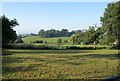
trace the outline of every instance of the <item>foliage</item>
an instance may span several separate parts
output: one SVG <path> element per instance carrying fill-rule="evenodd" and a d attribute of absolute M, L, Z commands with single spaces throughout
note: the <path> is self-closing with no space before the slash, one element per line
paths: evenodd
<path fill-rule="evenodd" d="M 94 42 L 95 40 L 94 36 L 95 28 L 94 26 L 89 26 L 89 28 L 84 34 L 84 39 L 83 40 L 85 44 L 89 44 Z"/>
<path fill-rule="evenodd" d="M 101 27 L 99 27 L 96 29 L 94 29 L 98 26 L 89 26 L 89 27 L 88 31 L 87 29 L 84 31 L 78 32 L 80 33 L 74 34 L 72 35 L 70 41 L 72 44 L 83 44 L 81 43 L 86 44 L 91 44 L 92 43 L 93 45 L 94 42 L 98 42 L 101 37 L 100 37 L 102 33 L 102 31 Z"/>
<path fill-rule="evenodd" d="M 79 40 L 79 36 L 76 34 L 74 34 L 71 36 L 70 43 L 74 44 L 78 44 Z"/>
<path fill-rule="evenodd" d="M 16 19 L 11 20 L 9 19 L 4 15 L 0 17 L 0 18 L 2 21 L 2 45 L 8 45 L 6 44 L 11 43 L 17 38 L 16 31 L 12 30 L 14 29 L 12 28 L 18 25 L 19 25 Z"/>
<path fill-rule="evenodd" d="M 33 35 L 27 34 L 21 34 L 16 37 L 18 38 L 23 38 L 28 37 Z"/>
<path fill-rule="evenodd" d="M 47 46 L 39 45 L 27 44 L 23 44 L 25 43 L 21 44 L 14 44 L 6 46 L 5 48 L 10 49 L 51 49 Z"/>
<path fill-rule="evenodd" d="M 68 30 L 66 29 L 62 29 L 61 31 L 53 29 L 45 31 L 43 30 L 45 29 L 41 29 L 38 33 L 39 36 L 42 37 L 49 37 L 47 38 L 52 37 L 66 37 L 70 36 L 74 33 L 76 32 L 71 31 L 73 32 L 68 32 Z"/>
<path fill-rule="evenodd" d="M 16 39 L 14 42 L 15 44 L 20 43 L 24 43 L 22 39 L 20 38 Z"/>
<path fill-rule="evenodd" d="M 57 41 L 57 43 L 60 43 L 58 44 L 62 43 L 62 39 L 59 38 Z"/>
<path fill-rule="evenodd" d="M 41 40 L 37 40 L 32 43 L 48 43 L 45 41 Z"/>
<path fill-rule="evenodd" d="M 38 33 L 39 36 L 41 37 L 45 37 L 45 33 L 44 29 L 41 29 Z"/>
<path fill-rule="evenodd" d="M 116 2 L 110 3 L 107 5 L 107 9 L 106 7 L 103 17 L 101 17 L 102 27 L 97 27 L 96 25 L 94 26 L 89 26 L 89 29 L 84 31 L 80 31 L 79 33 L 75 34 L 72 35 L 70 41 L 73 44 L 81 44 L 79 43 L 88 44 L 94 44 L 95 42 L 100 44 L 104 44 L 103 45 L 105 44 L 108 45 L 116 43 L 114 44 L 116 44 L 116 48 L 119 48 L 120 46 L 120 30 L 119 26 L 120 28 L 120 22 L 119 24 L 120 20 L 120 1 Z"/>
<path fill-rule="evenodd" d="M 105 32 L 104 35 L 105 38 L 104 38 L 108 44 L 110 43 L 114 43 L 116 39 L 117 40 L 120 41 L 120 37 L 119 39 L 120 33 L 120 1 L 116 2 L 110 3 L 107 5 L 107 9 L 106 7 L 105 10 L 103 17 L 101 17 L 102 26 L 103 26 Z"/>
<path fill-rule="evenodd" d="M 10 49 L 35 49 L 48 50 L 46 49 L 51 50 L 65 50 L 72 49 L 70 50 L 74 49 L 78 50 L 76 49 L 83 50 L 94 50 L 94 45 L 81 45 L 83 46 L 79 45 L 80 46 L 74 45 L 66 45 L 62 46 L 64 45 L 59 46 L 55 45 L 57 46 L 53 45 L 55 46 L 50 45 L 52 46 L 48 45 L 38 45 L 32 44 L 28 44 L 20 43 L 22 44 L 18 43 L 20 44 L 15 44 L 9 45 L 3 48 Z M 113 49 L 115 48 L 111 46 L 107 47 L 109 46 L 102 46 L 96 45 L 96 49 Z M 60 44 L 59 43 L 59 45 L 60 45 Z"/>

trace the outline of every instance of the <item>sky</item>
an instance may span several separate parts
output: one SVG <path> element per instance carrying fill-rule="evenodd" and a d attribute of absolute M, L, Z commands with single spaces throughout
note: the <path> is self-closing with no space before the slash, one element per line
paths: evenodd
<path fill-rule="evenodd" d="M 59 30 L 64 29 L 68 29 L 69 31 L 74 30 L 82 29 L 86 29 L 90 26 L 94 24 L 100 25 L 100 17 L 103 16 L 104 10 L 107 6 L 108 2 L 3 2 L 2 5 L 2 14 L 6 15 L 7 17 L 11 19 L 16 18 L 19 23 L 19 26 L 15 27 L 14 26 L 14 30 L 18 33 L 16 34 L 25 34 L 34 33 L 38 33 L 39 30 L 42 29 L 46 30 L 53 29 Z"/>

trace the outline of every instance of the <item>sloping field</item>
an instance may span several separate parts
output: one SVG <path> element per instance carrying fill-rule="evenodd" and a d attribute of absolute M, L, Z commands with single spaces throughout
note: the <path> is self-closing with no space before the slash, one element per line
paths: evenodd
<path fill-rule="evenodd" d="M 63 40 L 69 40 L 70 37 L 60 37 L 48 38 L 42 38 L 38 36 L 30 36 L 28 37 L 22 38 L 25 43 L 29 43 L 34 41 L 37 40 L 43 40 L 49 42 L 58 42 L 56 41 L 60 38 Z"/>

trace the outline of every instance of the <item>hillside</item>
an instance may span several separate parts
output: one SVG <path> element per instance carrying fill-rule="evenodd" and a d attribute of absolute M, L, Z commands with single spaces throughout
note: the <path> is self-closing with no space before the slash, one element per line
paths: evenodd
<path fill-rule="evenodd" d="M 60 38 L 63 40 L 69 40 L 71 38 L 69 37 L 60 37 L 48 38 L 44 38 L 37 36 L 31 36 L 27 37 L 21 39 L 26 43 L 35 42 L 33 41 L 39 40 L 43 40 L 47 42 L 58 42 L 56 41 Z"/>

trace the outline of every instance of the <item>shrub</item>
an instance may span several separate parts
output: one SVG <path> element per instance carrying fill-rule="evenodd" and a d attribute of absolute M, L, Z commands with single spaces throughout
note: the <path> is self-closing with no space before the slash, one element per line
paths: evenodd
<path fill-rule="evenodd" d="M 17 39 L 13 42 L 17 44 L 18 43 L 24 43 L 22 39 L 20 38 Z"/>
<path fill-rule="evenodd" d="M 41 45 L 36 45 L 30 44 L 26 44 L 22 43 L 24 44 L 17 44 L 9 45 L 3 48 L 14 49 L 35 49 L 48 50 L 67 50 L 71 49 L 78 50 L 76 49 L 81 50 L 94 50 L 94 47 L 93 46 L 87 47 L 88 46 L 84 47 L 70 46 L 55 46 Z M 104 46 L 105 47 L 96 47 L 96 49 L 108 49 L 108 48 Z M 110 47 L 109 49 L 115 49 L 111 47 Z"/>
<path fill-rule="evenodd" d="M 41 40 L 37 40 L 32 43 L 48 43 L 45 41 Z"/>
<path fill-rule="evenodd" d="M 62 43 L 62 39 L 59 38 L 57 41 L 57 43 L 60 43 L 58 44 Z"/>

